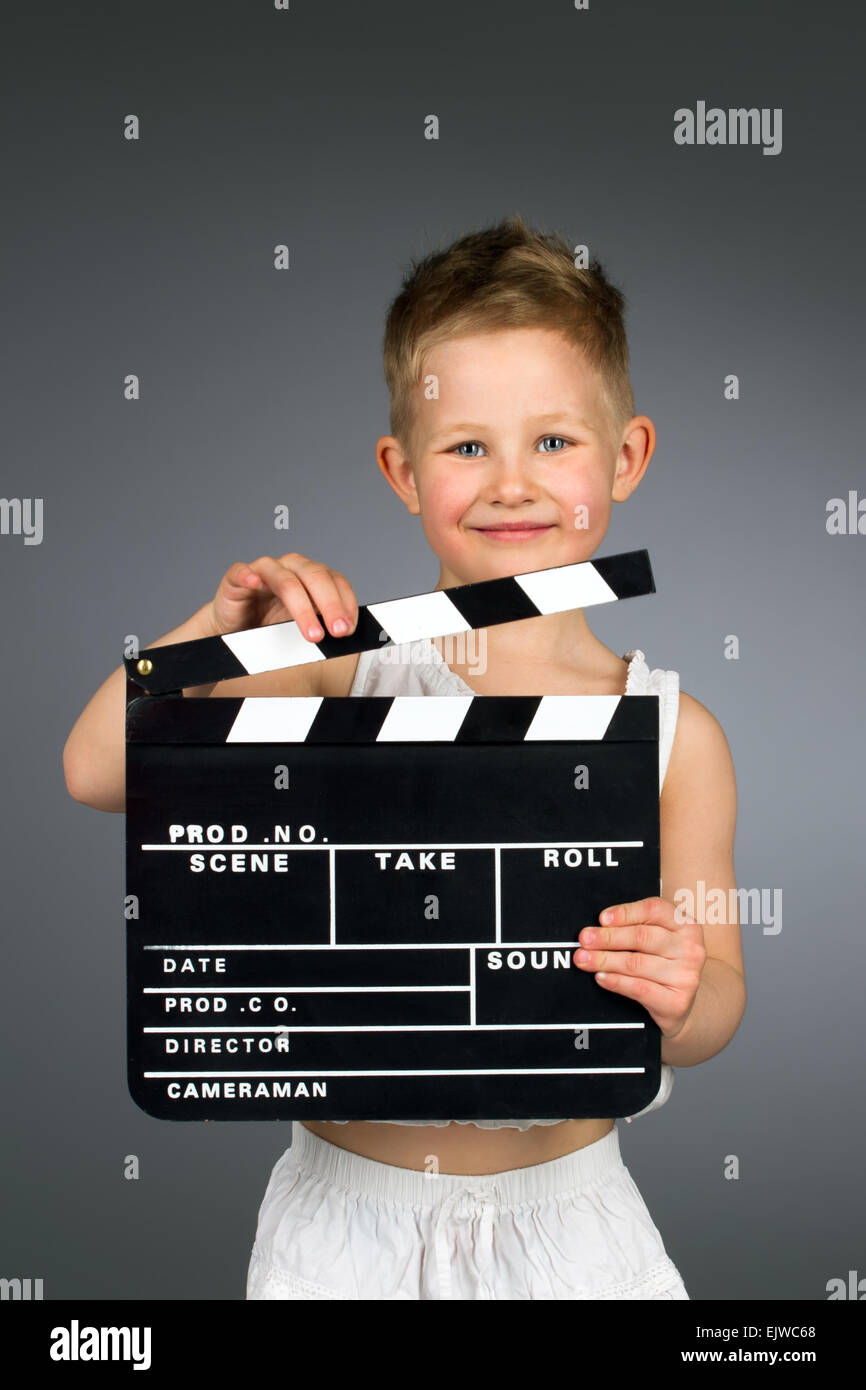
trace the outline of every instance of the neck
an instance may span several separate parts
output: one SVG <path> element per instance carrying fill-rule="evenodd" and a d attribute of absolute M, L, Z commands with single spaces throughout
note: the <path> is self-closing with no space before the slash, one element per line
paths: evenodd
<path fill-rule="evenodd" d="M 509 666 L 524 668 L 558 666 L 571 668 L 578 672 L 584 671 L 598 660 L 600 654 L 610 655 L 607 649 L 591 631 L 586 621 L 583 610 L 578 609 L 485 627 L 481 630 L 478 641 L 488 661 L 498 667 Z M 441 654 L 442 641 L 440 637 L 435 642 Z"/>

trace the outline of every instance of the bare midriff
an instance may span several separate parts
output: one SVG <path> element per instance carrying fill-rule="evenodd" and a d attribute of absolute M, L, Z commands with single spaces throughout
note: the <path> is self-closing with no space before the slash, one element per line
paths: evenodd
<path fill-rule="evenodd" d="M 435 1170 L 444 1173 L 471 1175 L 489 1174 L 544 1163 L 580 1149 L 601 1139 L 616 1126 L 613 1118 L 563 1120 L 556 1125 L 536 1125 L 524 1131 L 508 1128 L 489 1130 L 466 1124 L 451 1123 L 446 1126 L 414 1126 L 355 1121 L 346 1124 L 301 1121 L 308 1130 L 338 1147 L 379 1162 L 421 1171 L 432 1169 L 431 1156 L 435 1156 Z"/>

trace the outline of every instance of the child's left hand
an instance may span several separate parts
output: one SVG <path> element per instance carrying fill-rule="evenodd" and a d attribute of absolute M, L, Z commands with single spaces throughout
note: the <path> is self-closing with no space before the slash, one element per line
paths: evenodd
<path fill-rule="evenodd" d="M 600 914 L 601 926 L 583 928 L 579 934 L 580 947 L 574 951 L 573 961 L 578 967 L 595 972 L 600 986 L 634 999 L 648 1011 L 665 1038 L 674 1038 L 682 1030 L 694 1003 L 707 954 L 702 926 L 693 920 L 680 921 L 683 912 L 667 899 L 653 897 L 612 906 Z"/>

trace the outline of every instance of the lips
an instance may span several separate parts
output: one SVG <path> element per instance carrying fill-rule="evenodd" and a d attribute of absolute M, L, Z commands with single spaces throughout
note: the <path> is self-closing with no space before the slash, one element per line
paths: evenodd
<path fill-rule="evenodd" d="M 519 539 L 530 538 L 551 529 L 552 524 L 509 523 L 491 527 L 479 527 L 473 528 L 481 533 L 494 538 L 509 539 Z"/>
<path fill-rule="evenodd" d="M 493 526 L 476 528 L 486 530 L 519 530 L 546 529 L 551 524 L 533 523 L 504 523 Z"/>

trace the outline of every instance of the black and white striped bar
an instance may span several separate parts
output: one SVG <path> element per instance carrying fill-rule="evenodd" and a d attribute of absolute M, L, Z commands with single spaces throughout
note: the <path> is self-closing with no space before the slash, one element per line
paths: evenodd
<path fill-rule="evenodd" d="M 547 741 L 645 740 L 658 738 L 658 696 L 465 696 L 271 697 L 224 698 L 219 700 L 155 700 L 140 697 L 127 708 L 127 743 L 132 744 L 326 744 L 443 743 L 501 744 Z"/>
<path fill-rule="evenodd" d="M 327 633 L 319 643 L 306 640 L 294 620 L 219 636 L 142 650 L 137 657 L 124 657 L 129 679 L 150 694 L 160 694 L 209 683 L 267 672 L 426 638 L 446 636 L 509 622 L 655 593 L 648 552 L 644 549 L 573 564 L 483 581 L 361 606 L 355 632 L 340 638 Z M 138 663 L 145 659 L 151 662 L 150 672 L 142 675 Z"/>

